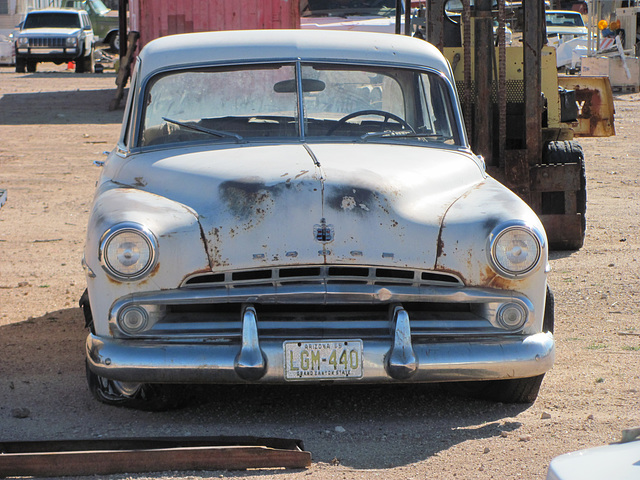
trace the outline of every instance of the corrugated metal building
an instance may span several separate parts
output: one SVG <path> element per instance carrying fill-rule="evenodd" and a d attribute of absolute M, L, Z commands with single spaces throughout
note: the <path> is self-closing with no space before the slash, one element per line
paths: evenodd
<path fill-rule="evenodd" d="M 139 47 L 158 37 L 174 34 L 205 31 L 284 28 L 299 28 L 299 0 L 129 0 L 130 25 L 129 30 L 140 32 Z"/>

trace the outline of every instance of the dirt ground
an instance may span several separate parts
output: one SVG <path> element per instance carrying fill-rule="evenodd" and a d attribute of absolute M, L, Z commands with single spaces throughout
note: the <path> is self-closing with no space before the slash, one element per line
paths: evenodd
<path fill-rule="evenodd" d="M 85 287 L 81 264 L 85 227 L 99 168 L 91 164 L 116 144 L 123 110 L 111 112 L 107 108 L 115 93 L 115 73 L 78 75 L 61 67 L 39 65 L 39 74 L 16 74 L 11 67 L 0 67 L 0 189 L 7 189 L 8 200 L 0 210 L 0 441 L 162 436 L 251 435 L 302 439 L 314 458 L 310 469 L 231 472 L 165 472 L 134 476 L 123 474 L 108 478 L 194 479 L 198 478 L 323 479 L 544 479 L 550 460 L 558 454 L 617 441 L 623 430 L 640 424 L 640 93 L 616 96 L 616 137 L 581 139 L 586 154 L 588 193 L 586 245 L 577 252 L 552 252 L 550 284 L 555 291 L 557 358 L 554 368 L 545 377 L 539 398 L 533 405 L 509 405 L 449 397 L 437 386 L 385 387 L 227 388 L 202 390 L 188 407 L 174 412 L 150 413 L 104 406 L 91 397 L 85 383 L 83 349 L 86 332 L 77 302 Z"/>

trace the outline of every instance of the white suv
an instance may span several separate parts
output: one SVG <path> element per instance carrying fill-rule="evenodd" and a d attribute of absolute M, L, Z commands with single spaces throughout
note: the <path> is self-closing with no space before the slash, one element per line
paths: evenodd
<path fill-rule="evenodd" d="M 20 26 L 20 30 L 15 36 L 16 72 L 20 73 L 36 71 L 37 62 L 51 62 L 59 64 L 75 61 L 77 73 L 91 72 L 93 68 L 94 48 L 95 39 L 90 20 L 86 12 L 70 9 L 46 9 L 29 12 Z"/>

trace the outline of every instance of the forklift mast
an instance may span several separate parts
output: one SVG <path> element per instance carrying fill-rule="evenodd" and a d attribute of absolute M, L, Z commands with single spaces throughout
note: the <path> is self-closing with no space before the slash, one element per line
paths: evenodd
<path fill-rule="evenodd" d="M 508 47 L 505 40 L 506 13 L 505 0 L 427 0 L 424 7 L 425 39 L 442 51 L 452 65 L 467 127 L 467 131 L 473 151 L 484 157 L 488 173 L 506 185 L 527 202 L 539 216 L 544 224 L 551 247 L 557 249 L 576 249 L 582 247 L 585 232 L 586 184 L 582 149 L 573 139 L 573 130 L 559 112 L 560 104 L 575 105 L 575 100 L 559 98 L 565 94 L 558 86 L 554 49 L 546 46 L 545 3 L 539 0 L 522 0 L 523 30 L 519 41 Z M 450 2 L 458 5 L 454 16 L 449 9 Z M 549 82 L 543 94 L 543 74 Z M 406 0 L 405 13 L 410 9 L 411 0 Z"/>

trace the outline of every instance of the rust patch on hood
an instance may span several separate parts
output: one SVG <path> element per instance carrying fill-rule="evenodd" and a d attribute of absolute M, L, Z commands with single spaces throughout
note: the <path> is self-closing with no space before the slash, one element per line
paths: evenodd
<path fill-rule="evenodd" d="M 389 207 L 381 203 L 388 203 L 378 193 L 368 189 L 358 188 L 351 186 L 331 186 L 327 196 L 327 204 L 329 208 L 342 212 L 352 212 L 355 214 L 364 215 L 378 207 L 389 214 Z"/>
<path fill-rule="evenodd" d="M 266 187 L 264 183 L 255 178 L 250 178 L 240 181 L 229 181 L 225 182 L 220 185 L 220 196 L 232 213 L 237 217 L 246 219 L 254 216 L 258 214 L 264 213 L 264 204 L 274 195 L 278 195 L 283 184 L 279 184 L 274 187 Z"/>
<path fill-rule="evenodd" d="M 211 247 L 210 264 L 213 269 L 215 267 L 226 266 L 229 264 L 228 259 L 223 259 L 219 245 L 221 244 L 220 231 L 221 228 L 216 227 L 210 232 L 210 236 L 215 240 L 212 243 Z"/>

